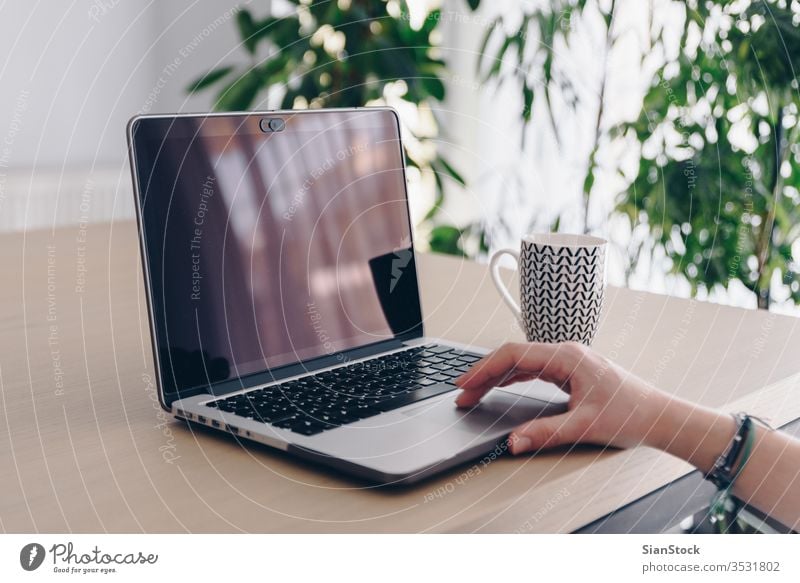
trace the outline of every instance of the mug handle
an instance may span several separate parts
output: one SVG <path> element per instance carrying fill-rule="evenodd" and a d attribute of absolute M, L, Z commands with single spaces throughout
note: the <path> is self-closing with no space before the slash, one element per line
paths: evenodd
<path fill-rule="evenodd" d="M 510 249 L 501 249 L 494 253 L 490 259 L 489 266 L 490 272 L 494 285 L 498 290 L 503 300 L 513 313 L 522 328 L 524 329 L 522 314 L 520 308 L 502 281 L 499 271 L 499 261 L 504 254 L 512 256 L 515 260 L 518 268 L 520 261 L 520 257 L 517 251 Z"/>

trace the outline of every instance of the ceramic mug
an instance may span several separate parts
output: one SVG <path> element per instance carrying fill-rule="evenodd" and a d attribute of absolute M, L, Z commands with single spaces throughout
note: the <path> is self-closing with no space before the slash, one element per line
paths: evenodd
<path fill-rule="evenodd" d="M 522 239 L 520 251 L 502 249 L 493 254 L 489 264 L 492 278 L 502 298 L 517 318 L 529 341 L 551 343 L 573 341 L 590 344 L 596 333 L 604 296 L 605 258 L 607 241 L 599 237 L 556 233 L 529 234 Z M 514 299 L 502 281 L 499 271 L 499 260 L 506 254 L 515 258 L 519 274 L 521 307 Z"/>

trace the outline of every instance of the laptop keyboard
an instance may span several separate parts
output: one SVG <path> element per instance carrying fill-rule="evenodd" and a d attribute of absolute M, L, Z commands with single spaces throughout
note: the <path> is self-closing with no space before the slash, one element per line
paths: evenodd
<path fill-rule="evenodd" d="M 460 350 L 438 345 L 429 345 L 398 352 L 312 375 L 206 403 L 210 407 L 309 436 L 436 396 L 454 390 L 453 380 L 468 370 L 482 356 Z"/>

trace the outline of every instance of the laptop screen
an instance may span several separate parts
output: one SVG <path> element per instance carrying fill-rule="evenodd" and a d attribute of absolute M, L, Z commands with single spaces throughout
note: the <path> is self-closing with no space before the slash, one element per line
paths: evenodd
<path fill-rule="evenodd" d="M 393 111 L 385 109 L 249 115 L 140 118 L 131 127 L 153 325 L 164 393 L 171 393 L 238 378 L 394 338 L 421 335 L 421 318 L 398 126 Z"/>

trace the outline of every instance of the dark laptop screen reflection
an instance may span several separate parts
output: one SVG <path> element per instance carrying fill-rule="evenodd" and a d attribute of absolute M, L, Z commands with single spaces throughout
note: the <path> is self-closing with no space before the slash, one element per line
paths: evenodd
<path fill-rule="evenodd" d="M 170 120 L 171 127 L 144 124 L 137 129 L 148 137 L 139 173 L 143 194 L 143 220 L 151 273 L 153 310 L 162 367 L 173 374 L 163 379 L 166 393 L 250 374 L 420 330 L 421 322 L 400 148 L 392 115 L 382 110 L 333 120 L 313 115 L 286 117 L 286 130 L 268 135 L 259 130 L 257 116 Z"/>

